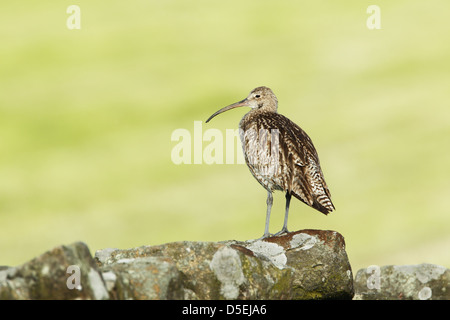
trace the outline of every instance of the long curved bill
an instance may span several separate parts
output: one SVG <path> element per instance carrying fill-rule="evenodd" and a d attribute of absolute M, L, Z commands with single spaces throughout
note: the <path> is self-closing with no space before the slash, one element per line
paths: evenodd
<path fill-rule="evenodd" d="M 240 101 L 225 107 L 219 110 L 210 116 L 206 121 L 207 124 L 211 119 L 220 114 L 224 112 L 238 107 L 249 106 L 248 101 L 249 100 L 245 99 Z"/>

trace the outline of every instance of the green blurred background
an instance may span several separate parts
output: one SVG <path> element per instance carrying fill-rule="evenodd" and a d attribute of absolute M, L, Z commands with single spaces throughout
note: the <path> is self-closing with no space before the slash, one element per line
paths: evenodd
<path fill-rule="evenodd" d="M 81 1 L 2 1 L 0 14 L 0 265 L 18 265 L 55 246 L 80 240 L 86 242 L 92 251 L 110 247 L 125 248 L 184 240 L 206 241 L 254 239 L 261 236 L 264 228 L 266 191 L 255 181 L 245 165 L 175 165 L 171 160 L 172 132 L 181 127 L 193 132 L 194 121 L 204 121 L 219 108 L 244 98 L 252 88 L 262 85 L 271 87 L 278 96 L 279 111 L 301 126 L 312 138 L 319 152 L 321 162 L 337 211 L 326 217 L 296 200 L 292 201 L 289 227 L 291 231 L 308 228 L 337 230 L 345 237 L 348 253 L 354 272 L 369 265 L 435 263 L 450 267 L 450 23 L 448 17 L 450 2 L 444 0 L 418 1 L 199 1 L 171 0 Z M 202 128 L 235 129 L 246 110 L 238 109 L 220 116 Z M 270 231 L 281 230 L 284 212 L 284 195 L 276 192 Z M 366 8 L 372 3 L 381 7 L 381 30 L 368 30 Z M 69 30 L 66 25 L 68 6 L 73 4 L 81 7 L 81 30 Z"/>

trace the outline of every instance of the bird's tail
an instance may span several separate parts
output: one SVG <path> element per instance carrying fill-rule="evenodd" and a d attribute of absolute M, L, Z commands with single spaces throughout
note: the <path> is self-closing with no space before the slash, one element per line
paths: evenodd
<path fill-rule="evenodd" d="M 335 208 L 331 200 L 326 194 L 323 194 L 316 197 L 315 198 L 312 207 L 323 213 L 327 215 L 329 213 L 335 210 Z"/>
<path fill-rule="evenodd" d="M 313 197 L 313 199 L 308 199 L 313 201 L 311 202 L 313 203 L 309 203 L 305 201 L 306 200 L 297 194 L 297 193 L 293 192 L 291 194 L 301 201 L 319 211 L 326 215 L 331 212 L 335 210 L 335 208 L 330 198 L 327 194 L 322 194 L 318 196 Z"/>

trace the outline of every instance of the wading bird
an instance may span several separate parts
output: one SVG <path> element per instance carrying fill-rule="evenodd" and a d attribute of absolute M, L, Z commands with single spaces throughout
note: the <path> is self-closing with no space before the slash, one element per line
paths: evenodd
<path fill-rule="evenodd" d="M 269 232 L 269 225 L 271 209 L 273 202 L 273 191 L 278 190 L 285 192 L 286 202 L 284 223 L 281 231 L 274 235 L 288 233 L 287 224 L 290 201 L 292 195 L 301 201 L 323 213 L 327 214 L 335 209 L 321 169 L 317 152 L 309 136 L 300 127 L 290 120 L 277 112 L 278 100 L 270 88 L 262 86 L 252 90 L 247 98 L 218 110 L 207 119 L 206 123 L 219 114 L 237 107 L 250 107 L 251 109 L 241 120 L 239 125 L 240 137 L 246 163 L 252 174 L 256 179 L 267 191 L 267 208 L 264 234 L 262 239 L 271 236 Z"/>

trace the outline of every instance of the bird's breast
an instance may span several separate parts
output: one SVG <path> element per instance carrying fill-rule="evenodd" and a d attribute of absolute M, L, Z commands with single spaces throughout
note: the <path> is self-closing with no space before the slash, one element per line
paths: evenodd
<path fill-rule="evenodd" d="M 283 181 L 282 168 L 280 165 L 280 154 L 279 145 L 280 134 L 279 130 L 270 127 L 265 125 L 256 119 L 249 121 L 245 117 L 241 120 L 240 127 L 240 137 L 243 149 L 245 161 L 253 175 L 262 186 L 269 190 L 283 190 Z"/>

